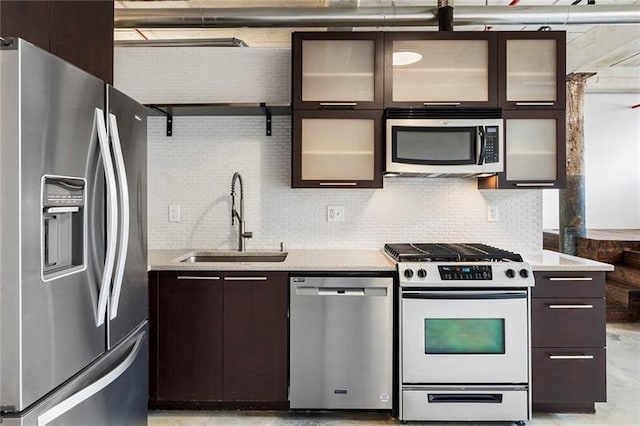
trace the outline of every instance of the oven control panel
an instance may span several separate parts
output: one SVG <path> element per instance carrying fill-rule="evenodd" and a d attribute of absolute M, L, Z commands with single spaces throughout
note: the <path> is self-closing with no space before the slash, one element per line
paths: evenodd
<path fill-rule="evenodd" d="M 400 286 L 405 287 L 527 287 L 534 287 L 534 278 L 530 265 L 524 262 L 458 262 L 454 263 L 448 262 L 399 262 L 398 267 Z"/>
<path fill-rule="evenodd" d="M 442 280 L 492 280 L 492 267 L 487 265 L 479 266 L 471 265 L 459 266 L 442 265 L 437 267 Z"/>

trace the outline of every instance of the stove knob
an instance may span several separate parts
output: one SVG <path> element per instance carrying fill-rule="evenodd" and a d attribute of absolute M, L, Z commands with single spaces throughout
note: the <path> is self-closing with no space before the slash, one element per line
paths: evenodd
<path fill-rule="evenodd" d="M 427 272 L 426 270 L 421 268 L 417 272 L 418 277 L 423 279 L 427 276 Z"/>
<path fill-rule="evenodd" d="M 412 269 L 406 269 L 404 272 L 404 276 L 408 279 L 412 278 L 414 274 Z"/>
<path fill-rule="evenodd" d="M 519 275 L 523 278 L 527 278 L 529 275 L 528 271 L 526 269 L 522 269 L 519 271 Z"/>
<path fill-rule="evenodd" d="M 516 274 L 514 269 L 507 269 L 505 272 L 506 276 L 509 278 L 514 278 Z"/>

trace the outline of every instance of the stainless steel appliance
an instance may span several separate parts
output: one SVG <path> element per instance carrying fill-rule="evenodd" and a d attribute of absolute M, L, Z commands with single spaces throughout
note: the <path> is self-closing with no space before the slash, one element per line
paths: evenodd
<path fill-rule="evenodd" d="M 404 109 L 392 108 L 386 109 L 386 175 L 439 177 L 468 177 L 489 176 L 504 170 L 503 151 L 503 124 L 501 108 L 453 108 L 444 108 Z"/>
<path fill-rule="evenodd" d="M 291 409 L 392 409 L 392 298 L 393 277 L 368 276 L 334 276 L 328 277 L 292 276 L 290 291 L 290 380 L 289 397 Z"/>
<path fill-rule="evenodd" d="M 446 421 L 522 421 L 530 419 L 530 305 L 529 288 L 535 284 L 530 266 L 523 262 L 520 255 L 481 244 L 387 244 L 384 251 L 398 262 L 399 282 L 399 342 L 399 415 L 401 420 Z"/>
<path fill-rule="evenodd" d="M 3 425 L 146 425 L 148 395 L 146 229 L 146 109 L 98 79 L 21 39 L 5 39 L 0 47 L 0 325 L 0 420 Z"/>

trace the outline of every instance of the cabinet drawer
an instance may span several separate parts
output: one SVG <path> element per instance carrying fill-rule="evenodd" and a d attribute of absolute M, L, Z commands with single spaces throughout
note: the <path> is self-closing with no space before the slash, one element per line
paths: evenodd
<path fill-rule="evenodd" d="M 606 348 L 533 348 L 532 353 L 532 399 L 534 403 L 560 403 L 602 402 L 606 401 Z"/>
<path fill-rule="evenodd" d="M 534 273 L 535 281 L 535 286 L 532 291 L 532 297 L 536 298 L 547 297 L 605 297 L 605 272 L 600 271 L 596 272 L 579 271 L 571 272 L 541 271 Z"/>
<path fill-rule="evenodd" d="M 605 298 L 537 298 L 532 300 L 532 346 L 537 347 L 604 347 L 606 343 L 605 325 L 606 321 L 605 314 Z"/>

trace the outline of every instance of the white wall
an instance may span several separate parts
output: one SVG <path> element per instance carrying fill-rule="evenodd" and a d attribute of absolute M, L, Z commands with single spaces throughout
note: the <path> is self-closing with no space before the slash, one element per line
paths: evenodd
<path fill-rule="evenodd" d="M 631 105 L 640 104 L 640 94 L 616 94 L 586 93 L 585 98 L 585 118 L 584 123 L 585 145 L 585 184 L 586 188 L 585 213 L 586 227 L 590 229 L 640 229 L 640 109 L 631 109 Z M 558 190 L 545 190 L 544 201 L 543 228 L 554 229 L 558 228 Z"/>
<path fill-rule="evenodd" d="M 234 248 L 237 243 L 237 230 L 231 227 L 230 186 L 234 170 L 242 173 L 245 184 L 245 210 L 247 231 L 254 231 L 254 238 L 247 243 L 249 248 L 277 248 L 281 240 L 290 248 L 362 248 L 381 249 L 385 242 L 481 242 L 516 251 L 529 251 L 542 249 L 542 195 L 540 190 L 478 191 L 476 179 L 387 178 L 382 189 L 294 189 L 290 187 L 291 165 L 291 117 L 273 116 L 273 136 L 265 137 L 265 118 L 260 116 L 214 117 L 174 117 L 173 137 L 165 137 L 165 118 L 151 117 L 148 124 L 149 248 Z M 114 85 L 144 102 L 166 103 L 251 101 L 280 102 L 289 98 L 290 66 L 288 50 L 243 48 L 192 48 L 188 51 L 162 48 L 116 48 Z M 326 210 L 329 205 L 345 205 L 345 223 L 327 223 Z M 181 205 L 181 223 L 168 223 L 168 205 Z M 487 222 L 487 204 L 498 207 L 499 221 Z"/>

